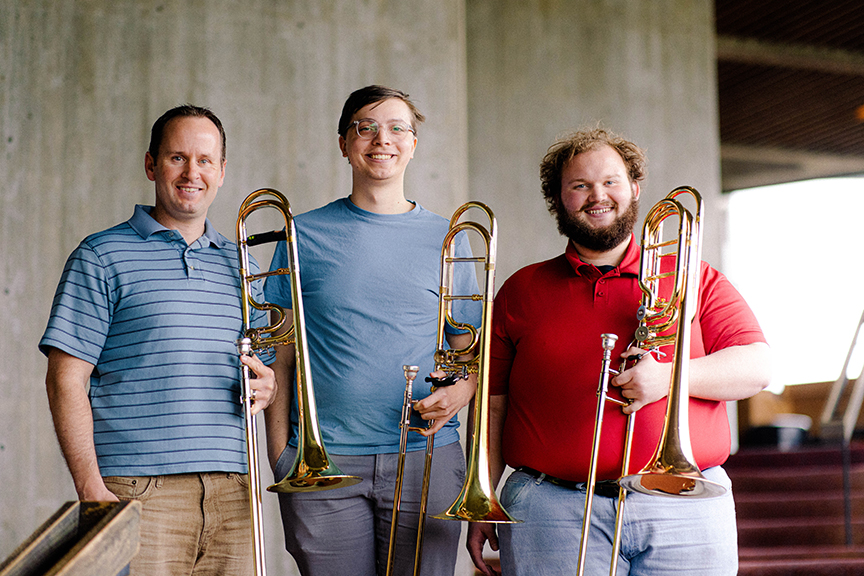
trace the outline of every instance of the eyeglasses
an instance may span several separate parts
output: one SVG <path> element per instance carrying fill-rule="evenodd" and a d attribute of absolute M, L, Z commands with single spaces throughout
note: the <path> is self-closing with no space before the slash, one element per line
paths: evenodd
<path fill-rule="evenodd" d="M 361 139 L 368 140 L 375 138 L 379 133 L 380 128 L 378 123 L 369 119 L 362 119 L 352 122 L 357 134 Z M 384 126 L 385 133 L 395 140 L 402 140 L 408 138 L 409 134 L 416 137 L 416 132 L 411 127 L 404 123 L 400 122 L 395 123 Z"/>

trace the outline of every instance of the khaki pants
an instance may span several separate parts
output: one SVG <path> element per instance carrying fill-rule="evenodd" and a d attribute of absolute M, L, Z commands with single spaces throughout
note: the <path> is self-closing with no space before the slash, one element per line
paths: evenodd
<path fill-rule="evenodd" d="M 238 473 L 210 473 L 182 474 L 148 477 L 104 477 L 106 486 L 122 500 L 138 500 L 143 504 L 140 526 L 140 550 L 131 563 L 131 576 L 158 576 L 221 575 L 242 576 L 254 574 L 252 550 L 250 510 L 248 492 L 248 477 Z"/>

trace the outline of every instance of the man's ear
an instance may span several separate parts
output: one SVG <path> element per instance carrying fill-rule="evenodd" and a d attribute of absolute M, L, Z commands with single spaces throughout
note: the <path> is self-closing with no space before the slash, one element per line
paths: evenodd
<path fill-rule="evenodd" d="M 145 154 L 145 171 L 149 180 L 151 181 L 155 181 L 155 159 L 151 155 L 148 150 Z"/>

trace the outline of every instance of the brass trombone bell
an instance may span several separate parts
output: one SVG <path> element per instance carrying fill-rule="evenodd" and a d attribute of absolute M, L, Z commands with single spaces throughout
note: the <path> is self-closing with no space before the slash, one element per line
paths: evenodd
<path fill-rule="evenodd" d="M 643 296 L 636 316 L 639 324 L 631 345 L 647 350 L 657 352 L 661 346 L 674 344 L 673 367 L 661 439 L 648 465 L 635 474 L 628 475 L 630 454 L 636 413 L 627 415 L 621 476 L 618 480 L 619 494 L 609 575 L 614 576 L 617 570 L 626 495 L 629 490 L 657 496 L 704 498 L 723 495 L 725 487 L 705 479 L 695 462 L 690 444 L 689 423 L 689 372 L 691 323 L 695 317 L 700 282 L 702 201 L 699 193 L 691 187 L 678 187 L 651 208 L 643 223 L 639 283 Z M 617 338 L 614 334 L 603 334 L 604 357 L 598 396 L 598 402 L 576 576 L 583 576 L 592 511 L 592 501 L 605 402 L 623 403 L 605 395 L 610 373 L 610 354 Z M 663 221 L 673 216 L 678 218 L 678 233 L 675 239 L 663 240 Z M 692 214 L 676 197 L 690 195 L 696 204 Z M 663 258 L 676 258 L 674 271 L 662 271 Z M 671 290 L 661 292 L 660 286 L 663 279 L 672 285 Z M 662 253 L 666 247 L 674 247 L 673 251 Z"/>
<path fill-rule="evenodd" d="M 438 519 L 493 523 L 519 523 L 501 505 L 493 488 L 489 467 L 489 365 L 491 350 L 491 335 L 497 243 L 497 221 L 491 209 L 481 202 L 472 201 L 462 205 L 451 217 L 449 230 L 442 245 L 438 340 L 439 350 L 436 354 L 436 367 L 447 372 L 470 364 L 477 372 L 477 386 L 474 397 L 472 431 L 464 484 L 454 503 L 445 511 L 433 517 Z M 484 284 L 482 294 L 466 295 L 453 295 L 454 264 L 462 262 L 484 264 Z M 452 317 L 452 302 L 459 299 L 478 300 L 482 302 L 481 326 L 479 332 L 472 326 L 455 322 Z M 461 231 L 473 231 L 482 239 L 485 250 L 484 255 L 461 258 L 455 257 L 455 239 Z M 463 350 L 447 351 L 444 330 L 445 323 L 468 330 L 472 335 L 472 344 Z M 461 220 L 463 214 L 472 208 L 480 210 L 488 220 L 488 227 L 474 220 Z M 472 359 L 460 362 L 457 357 L 474 352 Z M 438 364 L 439 358 L 448 360 L 449 364 Z"/>
<path fill-rule="evenodd" d="M 237 223 L 238 252 L 240 251 L 244 306 L 244 325 L 247 325 L 250 307 L 274 313 L 277 319 L 271 325 L 258 329 L 246 328 L 246 334 L 253 350 L 265 349 L 274 345 L 294 343 L 296 366 L 296 395 L 298 410 L 298 446 L 294 464 L 284 478 L 267 488 L 270 492 L 297 492 L 326 490 L 355 484 L 363 480 L 358 477 L 344 474 L 331 460 L 322 441 L 315 402 L 306 336 L 295 225 L 287 197 L 274 189 L 264 188 L 252 192 L 241 205 Z M 263 278 L 288 274 L 292 296 L 292 311 L 293 326 L 288 330 L 282 330 L 287 317 L 284 309 L 276 304 L 256 302 L 250 295 L 252 282 Z M 256 245 L 285 239 L 289 262 L 289 268 L 255 274 L 249 274 L 248 247 Z M 284 229 L 251 236 L 247 235 L 246 220 L 255 211 L 267 207 L 275 209 L 283 216 Z"/>
<path fill-rule="evenodd" d="M 435 370 L 444 371 L 450 384 L 473 373 L 479 374 L 475 397 L 472 442 L 470 446 L 465 481 L 455 502 L 445 511 L 433 517 L 437 519 L 479 522 L 516 522 L 499 503 L 491 482 L 488 461 L 488 362 L 491 339 L 491 318 L 497 238 L 497 224 L 493 213 L 486 205 L 479 202 L 468 202 L 460 207 L 451 218 L 448 232 L 442 242 L 441 259 L 441 276 L 436 350 L 434 354 Z M 405 365 L 403 369 L 406 377 L 406 388 L 400 424 L 401 429 L 399 458 L 386 575 L 390 576 L 394 566 L 398 511 L 401 503 L 402 482 L 408 430 L 419 430 L 409 427 L 412 394 L 411 389 L 418 367 Z M 454 264 L 463 263 L 484 263 L 485 273 L 484 293 L 480 294 L 454 295 Z M 422 556 L 422 546 L 434 443 L 433 436 L 428 436 L 422 488 L 413 574 L 419 575 Z M 457 300 L 483 301 L 481 325 L 479 330 L 471 324 L 457 322 L 452 316 L 452 303 Z M 483 239 L 486 253 L 482 256 L 456 257 L 455 244 L 458 233 L 467 230 L 475 232 Z M 471 342 L 463 349 L 451 349 L 446 341 L 446 325 L 471 333 Z M 478 208 L 486 214 L 490 223 L 488 228 L 474 221 L 460 221 L 462 214 L 471 208 Z"/>
<path fill-rule="evenodd" d="M 723 486 L 705 479 L 695 462 L 690 442 L 689 423 L 689 370 L 691 325 L 695 317 L 698 300 L 701 267 L 702 209 L 701 195 L 692 187 L 678 187 L 653 207 L 646 217 L 643 226 L 640 283 L 649 312 L 641 322 L 640 327 L 647 326 L 653 338 L 650 342 L 653 347 L 674 343 L 673 369 L 667 401 L 667 410 L 660 441 L 649 463 L 637 473 L 620 479 L 619 484 L 629 490 L 651 495 L 708 498 L 723 495 L 727 491 Z M 664 242 L 662 234 L 663 222 L 670 217 L 678 217 L 678 237 Z M 674 274 L 672 294 L 665 302 L 658 298 L 660 279 Z M 662 273 L 660 265 L 661 259 L 677 253 L 675 273 Z M 682 195 L 689 195 L 696 204 L 692 213 L 677 198 Z M 677 252 L 662 255 L 659 250 L 670 245 L 678 246 Z M 673 334 L 665 337 L 659 334 L 672 326 L 678 326 Z"/>

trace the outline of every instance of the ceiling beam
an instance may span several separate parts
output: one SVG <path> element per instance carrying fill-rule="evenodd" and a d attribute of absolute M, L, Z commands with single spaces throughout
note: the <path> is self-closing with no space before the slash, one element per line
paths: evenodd
<path fill-rule="evenodd" d="M 864 76 L 864 53 L 800 44 L 771 42 L 749 38 L 721 35 L 717 36 L 717 60 L 725 62 L 735 62 L 759 65 L 801 69 L 858 76 Z"/>
<path fill-rule="evenodd" d="M 725 192 L 754 187 L 809 179 L 841 176 L 864 176 L 864 158 L 856 156 L 846 156 L 754 146 L 721 144 L 721 170 L 722 190 Z"/>

